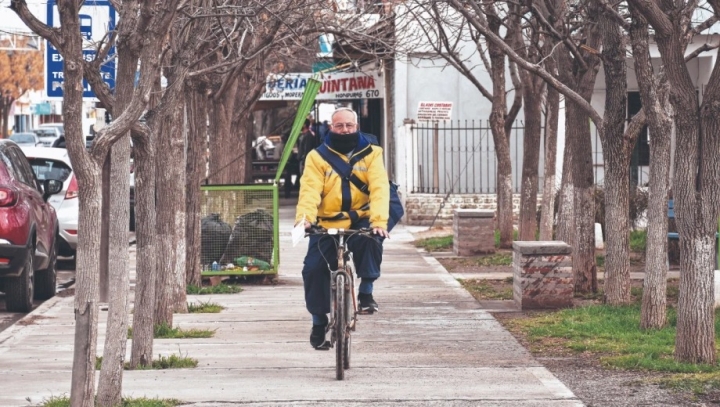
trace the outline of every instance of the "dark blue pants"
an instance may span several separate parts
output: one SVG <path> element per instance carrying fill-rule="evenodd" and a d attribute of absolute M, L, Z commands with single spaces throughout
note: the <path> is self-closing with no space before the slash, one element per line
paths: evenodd
<path fill-rule="evenodd" d="M 310 235 L 308 252 L 305 258 L 302 273 L 304 284 L 306 307 L 311 314 L 318 315 L 328 314 L 330 310 L 330 270 L 337 269 L 337 240 L 335 236 L 321 235 Z M 379 236 L 368 237 L 359 235 L 355 235 L 346 240 L 350 251 L 352 252 L 357 275 L 358 278 L 374 279 L 379 277 L 383 251 L 382 244 L 384 238 Z M 369 220 L 360 218 L 350 229 L 369 227 Z"/>

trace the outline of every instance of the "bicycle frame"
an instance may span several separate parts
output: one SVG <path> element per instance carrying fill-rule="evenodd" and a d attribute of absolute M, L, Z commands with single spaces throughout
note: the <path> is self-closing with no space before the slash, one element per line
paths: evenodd
<path fill-rule="evenodd" d="M 346 265 L 346 236 L 340 233 L 339 237 L 337 253 L 338 265 L 337 269 L 331 272 L 331 302 L 333 312 L 337 307 L 337 299 L 335 294 L 337 286 L 337 275 L 340 274 L 344 275 L 347 283 L 348 291 L 352 300 L 353 307 L 352 314 L 352 320 L 347 324 L 350 331 L 355 331 L 357 311 L 357 302 L 355 294 L 354 281 L 354 274 L 352 269 L 348 271 L 347 267 L 354 268 L 349 264 Z M 328 327 L 331 333 L 331 343 L 335 342 L 333 335 L 335 323 L 335 313 L 331 312 Z M 352 262 L 352 253 L 348 253 L 350 262 Z"/>
<path fill-rule="evenodd" d="M 350 368 L 351 342 L 351 331 L 355 332 L 358 312 L 358 306 L 355 293 L 355 288 L 353 254 L 348 250 L 347 243 L 350 237 L 358 233 L 368 235 L 371 229 L 354 230 L 350 229 L 331 229 L 319 231 L 315 229 L 307 234 L 324 234 L 334 236 L 337 240 L 337 268 L 330 272 L 331 309 L 330 316 L 326 330 L 330 332 L 330 340 L 324 344 L 321 350 L 328 350 L 328 348 L 335 348 L 336 356 L 336 377 L 339 381 L 344 379 L 344 371 Z"/>

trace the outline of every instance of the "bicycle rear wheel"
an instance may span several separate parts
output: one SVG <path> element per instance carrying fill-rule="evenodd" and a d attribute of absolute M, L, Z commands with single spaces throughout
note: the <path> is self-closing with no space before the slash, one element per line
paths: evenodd
<path fill-rule="evenodd" d="M 334 329 L 336 344 L 335 342 L 336 358 L 336 380 L 344 380 L 345 350 L 346 338 L 345 334 L 346 330 L 346 300 L 345 289 L 346 285 L 345 276 L 339 272 L 336 276 L 335 298 L 336 304 L 334 317 L 335 321 Z"/>
<path fill-rule="evenodd" d="M 349 327 L 353 322 L 354 317 L 355 319 L 353 302 L 354 292 L 352 285 L 348 282 L 346 289 L 345 304 L 345 322 Z M 349 369 L 350 367 L 351 356 L 352 334 L 351 329 L 346 329 L 347 335 L 344 345 L 344 369 Z M 353 270 L 349 267 L 345 270 L 352 276 Z"/>

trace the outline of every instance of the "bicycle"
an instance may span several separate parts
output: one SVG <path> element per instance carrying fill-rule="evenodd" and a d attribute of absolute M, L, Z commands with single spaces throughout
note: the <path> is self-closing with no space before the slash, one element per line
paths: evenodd
<path fill-rule="evenodd" d="M 328 350 L 333 347 L 336 352 L 336 380 L 344 380 L 344 371 L 350 368 L 351 346 L 351 332 L 355 331 L 358 311 L 355 293 L 354 281 L 355 271 L 352 259 L 352 253 L 348 250 L 347 243 L 350 238 L 356 235 L 364 235 L 369 237 L 373 229 L 338 229 L 334 228 L 326 229 L 314 226 L 306 232 L 305 237 L 315 234 L 331 236 L 337 236 L 337 255 L 338 265 L 336 270 L 331 270 L 331 308 L 330 319 L 326 329 L 330 334 L 330 340 L 316 349 L 321 350 Z"/>

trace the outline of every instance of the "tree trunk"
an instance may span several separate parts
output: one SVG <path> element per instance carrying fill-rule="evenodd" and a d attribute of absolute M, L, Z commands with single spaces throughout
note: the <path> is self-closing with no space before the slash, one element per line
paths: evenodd
<path fill-rule="evenodd" d="M 176 103 L 177 107 L 170 107 L 160 120 L 164 121 L 161 126 L 162 132 L 159 138 L 156 153 L 156 176 L 157 184 L 164 186 L 163 193 L 157 195 L 157 229 L 158 239 L 157 264 L 158 276 L 156 288 L 156 304 L 155 325 L 165 324 L 171 327 L 173 322 L 172 315 L 178 304 L 177 270 L 182 267 L 182 278 L 183 294 L 185 290 L 185 272 L 184 265 L 186 252 L 184 236 L 186 227 L 185 210 L 185 191 L 184 172 L 185 168 L 184 149 L 184 103 Z"/>
<path fill-rule="evenodd" d="M 597 292 L 597 272 L 595 260 L 594 229 L 594 183 L 592 167 L 592 153 L 589 120 L 588 115 L 569 100 L 566 107 L 570 123 L 570 127 L 566 133 L 572 135 L 573 155 L 574 208 L 575 218 L 575 238 L 573 250 L 573 266 L 575 282 L 575 291 L 579 293 Z"/>
<path fill-rule="evenodd" d="M 75 329 L 73 365 L 70 399 L 72 407 L 90 407 L 94 406 L 95 388 L 95 367 L 97 340 L 98 300 L 97 272 L 99 264 L 97 254 L 100 250 L 101 196 L 100 166 L 87 156 L 83 142 L 82 123 L 82 96 L 83 88 L 82 41 L 80 36 L 73 33 L 80 31 L 78 14 L 80 6 L 67 1 L 58 9 L 63 29 L 64 50 L 63 59 L 64 88 L 63 113 L 68 152 L 73 162 L 74 171 L 81 186 L 79 193 L 79 210 L 78 229 L 84 232 L 79 236 L 76 260 L 76 288 L 74 304 Z"/>
<path fill-rule="evenodd" d="M 635 69 L 643 105 L 648 107 L 645 111 L 652 141 L 650 145 L 650 162 L 646 256 L 641 315 L 640 329 L 662 329 L 667 323 L 667 299 L 666 295 L 668 266 L 667 240 L 668 224 L 667 207 L 670 171 L 671 149 L 671 139 L 673 120 L 668 98 L 669 88 L 665 75 L 661 72 L 656 82 L 650 57 L 648 23 L 632 5 L 628 8 L 632 14 L 632 25 L 630 29 Z"/>
<path fill-rule="evenodd" d="M 490 56 L 493 87 L 493 94 L 491 112 L 489 121 L 494 143 L 497 162 L 497 225 L 500 236 L 500 248 L 511 248 L 513 240 L 513 203 L 512 164 L 510 155 L 509 136 L 506 131 L 506 104 L 506 56 L 498 47 L 489 42 L 488 51 Z M 490 19 L 491 28 L 499 33 L 500 21 L 497 17 Z M 519 88 L 514 92 L 521 92 Z"/>
<path fill-rule="evenodd" d="M 629 237 L 629 197 L 630 159 L 637 136 L 625 137 L 625 118 L 627 83 L 626 62 L 625 57 L 626 48 L 619 25 L 607 12 L 601 12 L 599 21 L 603 35 L 603 64 L 605 75 L 606 99 L 601 138 L 605 162 L 605 228 L 607 236 L 604 289 L 605 301 L 611 305 L 630 304 Z"/>
<path fill-rule="evenodd" d="M 567 99 L 565 99 L 565 105 L 566 109 L 565 116 L 565 141 L 561 182 L 558 200 L 558 215 L 556 236 L 556 240 L 563 241 L 572 247 L 575 247 L 575 229 L 574 194 L 573 171 L 573 142 L 574 134 L 570 132 L 572 129 L 572 120 L 567 109 L 569 104 Z"/>
<path fill-rule="evenodd" d="M 231 124 L 236 102 L 237 86 L 231 85 L 218 99 L 211 99 L 209 150 L 209 181 L 210 185 L 239 184 L 245 183 L 244 172 L 237 165 L 237 158 L 242 155 L 248 155 L 248 150 L 244 151 L 245 140 L 238 137 L 237 129 L 233 129 Z"/>
<path fill-rule="evenodd" d="M 676 120 L 677 138 L 675 160 L 674 200 L 676 211 L 676 220 L 680 237 L 680 289 L 677 312 L 678 312 L 675 354 L 677 360 L 692 363 L 715 364 L 714 296 L 713 283 L 714 255 L 714 232 L 716 228 L 716 215 L 703 219 L 703 210 L 696 176 L 700 159 L 700 132 L 699 125 L 701 118 L 697 109 L 692 109 L 698 102 L 693 94 L 685 103 L 674 102 L 677 113 Z"/>
<path fill-rule="evenodd" d="M 10 106 L 4 98 L 0 96 L 0 104 L 1 102 L 0 111 L 0 121 L 2 132 L 2 138 L 9 138 L 9 118 Z"/>
<path fill-rule="evenodd" d="M 186 93 L 186 104 L 189 111 L 186 174 L 186 211 L 187 215 L 186 236 L 187 242 L 186 251 L 187 285 L 201 286 L 201 261 L 200 257 L 201 237 L 201 196 L 200 185 L 205 175 L 207 143 L 207 99 L 202 89 L 192 89 Z"/>
<path fill-rule="evenodd" d="M 545 129 L 544 182 L 542 199 L 540 229 L 540 241 L 546 241 L 553 240 L 554 217 L 555 213 L 555 199 L 556 187 L 555 183 L 557 146 L 557 135 L 558 131 L 560 94 L 553 87 L 548 87 L 547 92 Z"/>
<path fill-rule="evenodd" d="M 537 224 L 537 203 L 539 160 L 542 114 L 541 110 L 542 102 L 541 94 L 538 89 L 542 89 L 542 82 L 538 83 L 531 75 L 523 74 L 529 76 L 523 80 L 524 84 L 524 112 L 525 122 L 523 142 L 523 164 L 521 186 L 520 219 L 519 224 L 519 240 L 524 241 L 536 240 Z"/>
<path fill-rule="evenodd" d="M 129 183 L 130 135 L 129 132 L 113 145 L 109 154 L 110 166 L 109 200 L 102 203 L 108 207 L 109 217 L 105 219 L 109 230 L 107 265 L 109 287 L 113 287 L 109 292 L 109 307 L 104 350 L 96 403 L 101 406 L 111 407 L 121 404 L 123 372 L 127 341 L 129 290 L 130 286 L 128 266 Z M 118 63 L 116 98 L 113 112 L 118 118 L 132 100 L 134 88 L 133 84 L 138 61 L 137 53 L 127 47 L 127 41 L 119 41 L 117 49 L 120 56 Z"/>
<path fill-rule="evenodd" d="M 652 137 L 652 142 L 650 146 L 650 162 L 648 211 L 648 221 L 646 247 L 645 277 L 643 283 L 643 291 L 641 319 L 641 329 L 661 329 L 667 324 L 667 301 L 666 297 L 667 289 L 668 257 L 667 247 L 668 219 L 667 213 L 668 207 L 668 195 L 670 171 L 672 120 L 669 116 L 665 116 L 655 124 L 650 119 L 650 133 Z"/>
<path fill-rule="evenodd" d="M 135 369 L 141 366 L 150 366 L 152 362 L 154 334 L 154 317 L 156 294 L 156 277 L 157 273 L 156 246 L 157 239 L 156 218 L 155 151 L 154 146 L 153 131 L 144 138 L 134 137 L 135 189 L 135 209 L 136 219 L 135 223 L 136 239 L 136 279 L 133 321 L 133 332 L 131 362 L 131 367 Z M 150 123 L 149 128 L 156 127 Z"/>

